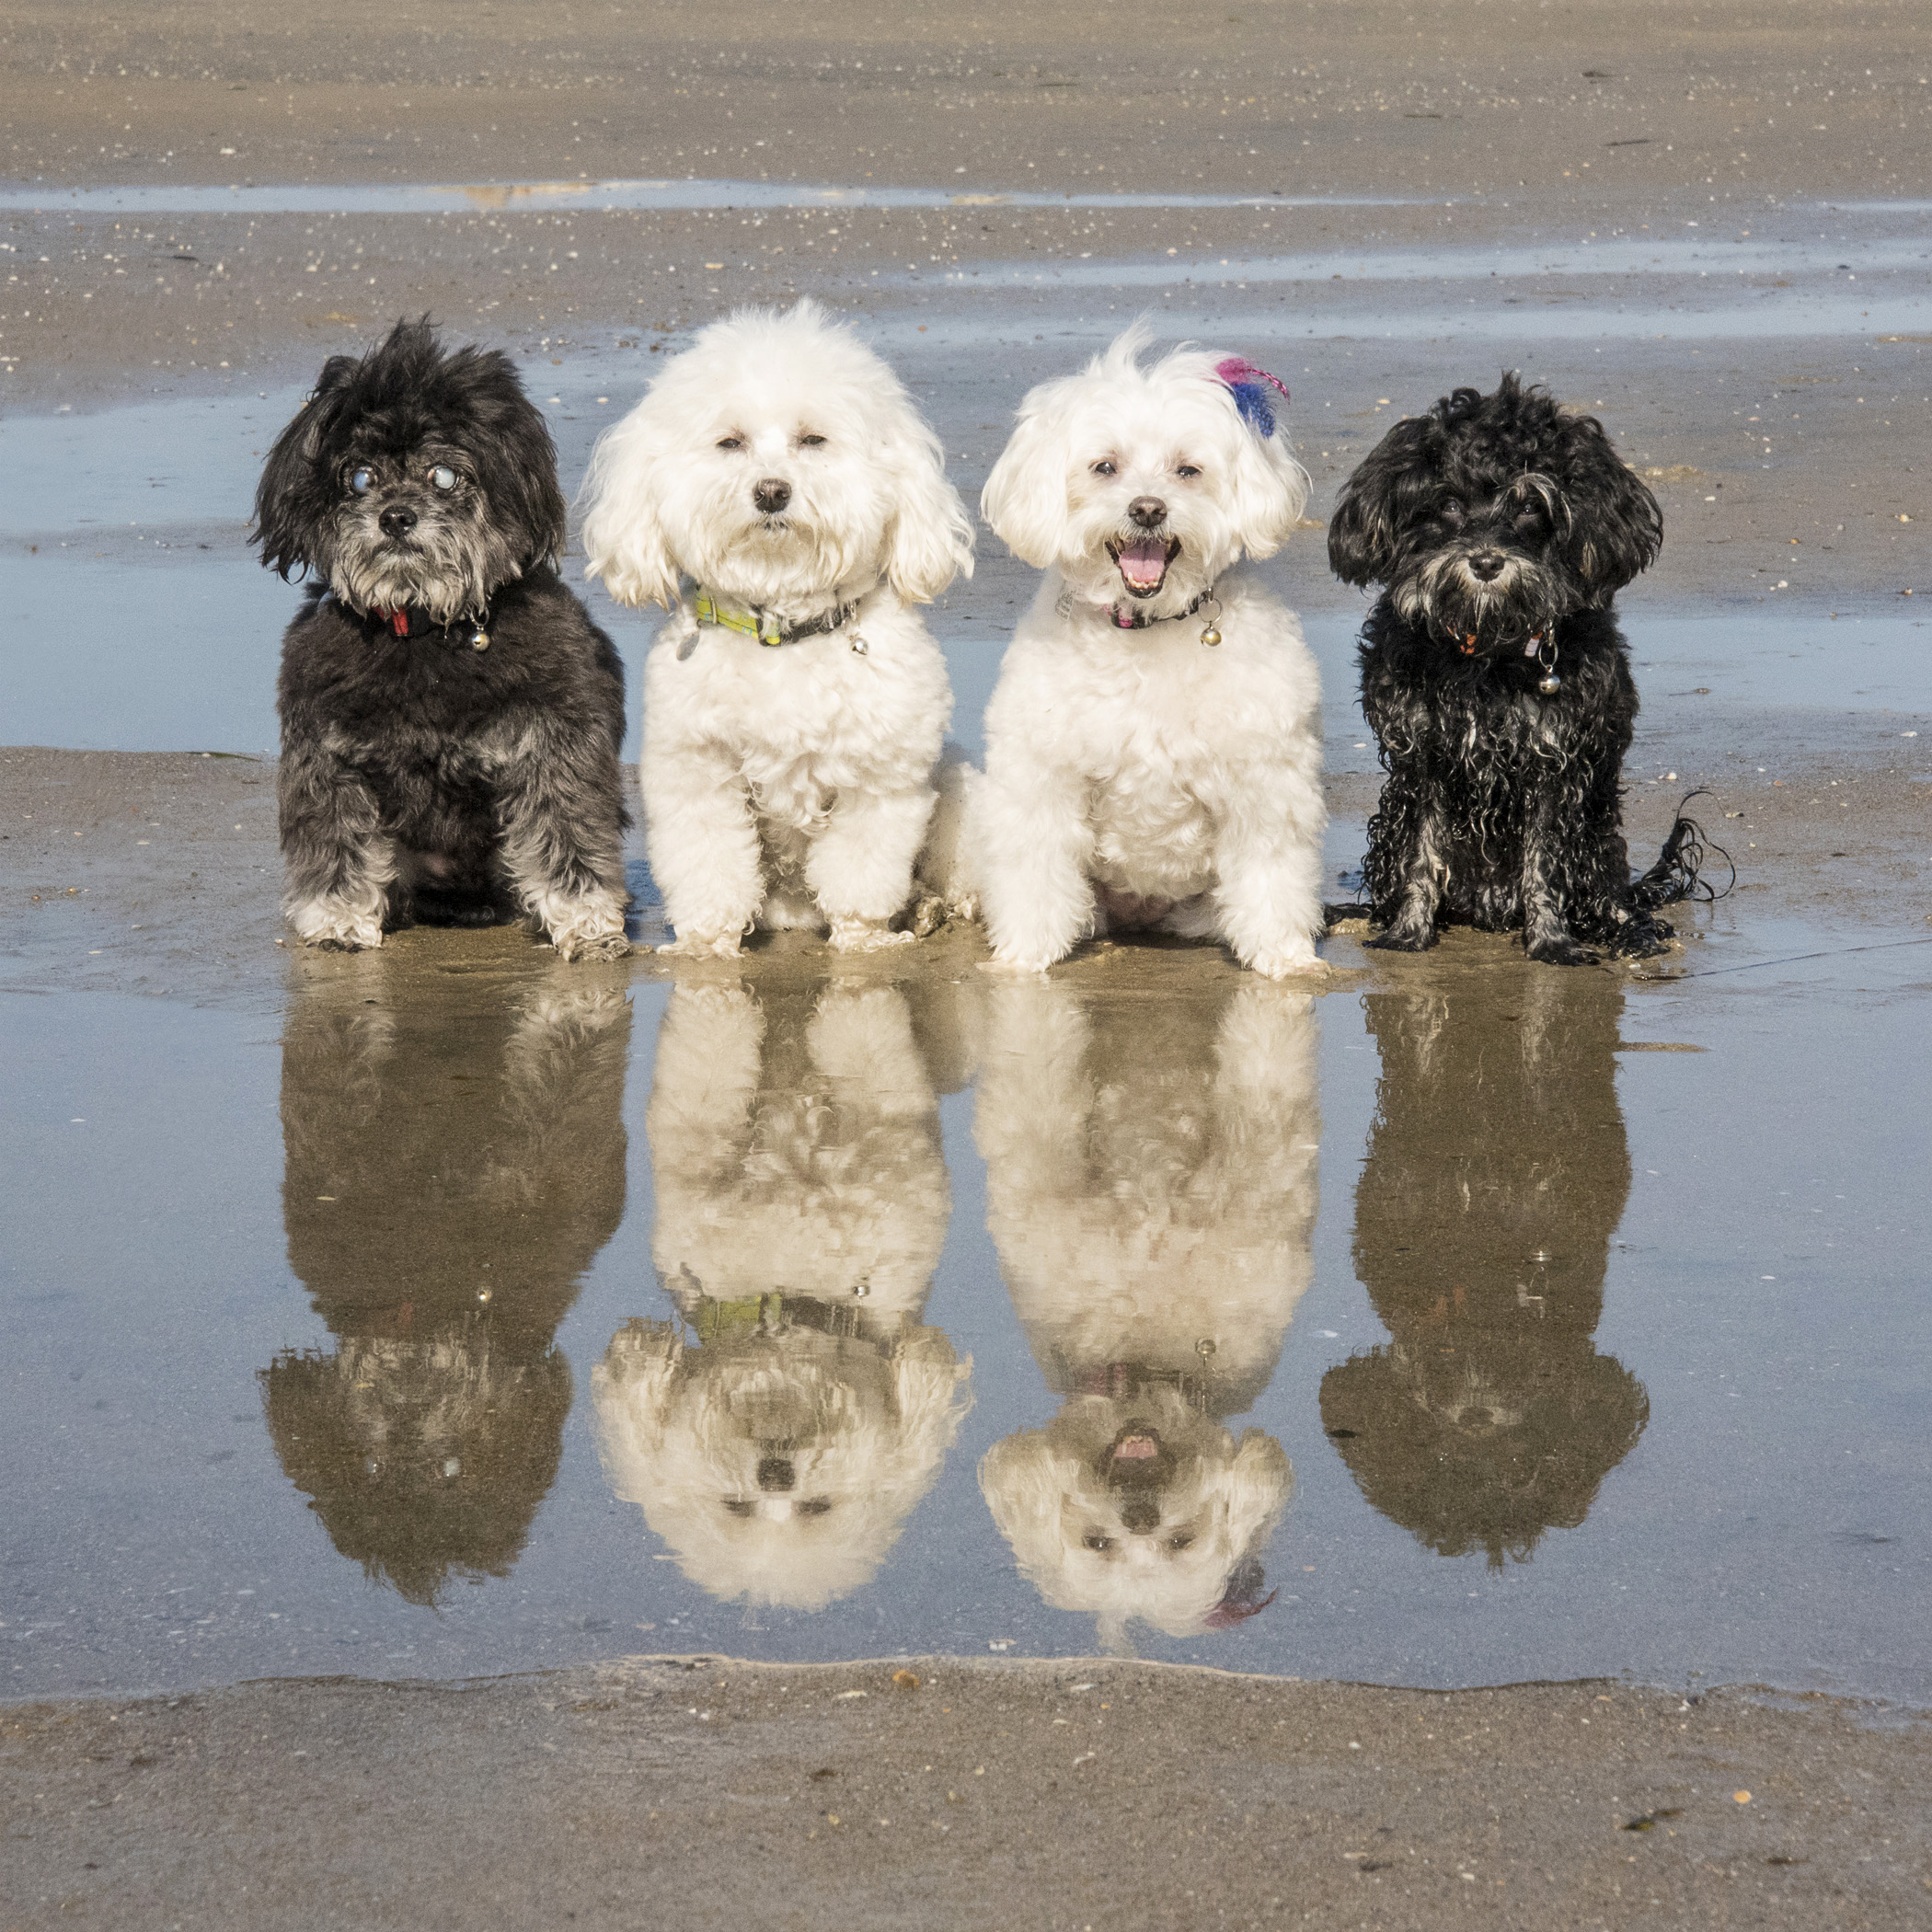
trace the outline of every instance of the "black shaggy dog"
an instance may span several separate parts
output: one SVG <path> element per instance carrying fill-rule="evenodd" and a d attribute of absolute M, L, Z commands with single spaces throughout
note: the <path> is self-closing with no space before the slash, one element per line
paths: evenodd
<path fill-rule="evenodd" d="M 1633 884 L 1620 821 L 1620 773 L 1639 705 L 1626 646 L 1611 607 L 1615 593 L 1658 557 L 1662 518 L 1652 494 L 1615 453 L 1601 425 L 1506 374 L 1493 396 L 1466 386 L 1393 428 L 1348 480 L 1329 524 L 1330 566 L 1349 583 L 1385 586 L 1365 624 L 1360 653 L 1363 707 L 1387 773 L 1363 866 L 1377 947 L 1417 951 L 1434 945 L 1439 924 L 1464 922 L 1491 932 L 1521 927 L 1530 957 L 1562 965 L 1662 949 L 1673 931 L 1652 914 L 1693 887 L 1696 826 L 1681 819 L 1657 867 Z"/>
<path fill-rule="evenodd" d="M 278 794 L 288 917 L 305 941 L 348 949 L 380 946 L 383 932 L 415 918 L 478 925 L 526 914 L 567 960 L 624 953 L 623 672 L 614 646 L 556 573 L 567 517 L 549 433 L 505 353 L 471 347 L 445 352 L 426 319 L 401 323 L 364 358 L 331 357 L 311 397 L 271 449 L 257 495 L 254 539 L 280 576 L 309 570 L 316 581 L 285 637 L 278 694 L 282 740 Z"/>

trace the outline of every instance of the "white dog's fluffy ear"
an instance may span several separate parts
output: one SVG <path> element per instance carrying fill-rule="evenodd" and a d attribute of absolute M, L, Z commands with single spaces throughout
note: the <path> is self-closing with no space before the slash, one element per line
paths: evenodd
<path fill-rule="evenodd" d="M 1219 1485 L 1226 1508 L 1229 1540 L 1235 1552 L 1243 1556 L 1254 1554 L 1271 1535 L 1294 1494 L 1294 1473 L 1290 1460 L 1282 1446 L 1258 1428 L 1248 1428 L 1243 1432 L 1235 1456 L 1225 1469 Z"/>
<path fill-rule="evenodd" d="M 1259 559 L 1273 555 L 1299 523 L 1311 493 L 1311 478 L 1288 447 L 1284 427 L 1263 438 L 1242 422 L 1234 442 L 1229 511 L 1236 535 L 1248 555 Z M 1230 395 L 1230 412 L 1236 408 Z"/>
<path fill-rule="evenodd" d="M 598 440 L 578 501 L 587 574 L 601 579 L 615 600 L 633 606 L 655 602 L 668 608 L 678 600 L 679 569 L 671 553 L 661 514 L 661 494 L 670 472 L 652 446 L 664 446 L 665 428 L 655 420 L 663 407 L 651 393 Z"/>
<path fill-rule="evenodd" d="M 1064 413 L 1057 405 L 1061 383 L 1048 383 L 1030 391 L 1022 402 L 1016 429 L 984 484 L 980 506 L 985 522 L 1016 556 L 1035 569 L 1045 569 L 1058 561 L 1066 542 L 1069 521 L 1067 480 L 1068 455 Z"/>
<path fill-rule="evenodd" d="M 884 454 L 896 481 L 897 508 L 887 535 L 886 571 L 892 588 L 908 602 L 926 603 L 941 594 L 958 575 L 972 576 L 973 566 L 973 534 L 971 520 L 956 490 L 944 476 L 944 452 L 936 434 L 915 417 L 907 402 L 908 420 L 891 439 Z"/>

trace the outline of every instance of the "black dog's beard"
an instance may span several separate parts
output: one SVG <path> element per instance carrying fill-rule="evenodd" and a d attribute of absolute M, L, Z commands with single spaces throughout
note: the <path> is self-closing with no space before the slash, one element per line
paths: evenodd
<path fill-rule="evenodd" d="M 387 537 L 356 508 L 345 510 L 328 569 L 329 585 L 343 604 L 360 614 L 417 607 L 440 624 L 483 614 L 496 587 L 523 574 L 511 542 L 486 522 L 425 517 L 400 542 Z"/>
<path fill-rule="evenodd" d="M 1544 630 L 1577 605 L 1573 585 L 1567 577 L 1520 553 L 1512 555 L 1500 576 L 1486 584 L 1466 569 L 1466 552 L 1449 548 L 1422 557 L 1390 585 L 1389 597 L 1397 612 L 1409 624 L 1461 640 L 1472 637 L 1483 643 L 1522 640 Z"/>

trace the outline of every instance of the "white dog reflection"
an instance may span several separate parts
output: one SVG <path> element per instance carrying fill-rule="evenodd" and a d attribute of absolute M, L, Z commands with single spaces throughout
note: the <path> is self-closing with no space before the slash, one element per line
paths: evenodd
<path fill-rule="evenodd" d="M 1135 1616 L 1176 1637 L 1224 1627 L 1263 1608 L 1259 1557 L 1293 1491 L 1286 1454 L 1257 1428 L 1236 1436 L 1221 1420 L 1252 1407 L 1270 1378 L 1294 1307 L 1310 1277 L 1319 1133 L 1312 1004 L 1306 995 L 1251 981 L 1220 1002 L 1083 998 L 1061 983 L 997 988 L 979 1095 L 976 1133 L 987 1164 L 988 1224 L 1037 1363 L 1064 1404 L 1053 1422 L 997 1443 L 982 1462 L 981 1482 L 997 1525 L 1048 1604 L 1095 1615 L 1103 1646 L 1121 1650 Z"/>
<path fill-rule="evenodd" d="M 658 1194 L 653 1259 L 680 1318 L 628 1323 L 592 1376 L 601 1449 L 613 1490 L 639 1506 L 689 1577 L 719 1599 L 816 1610 L 869 1581 L 937 1473 L 970 1403 L 967 1363 L 919 1316 L 951 1213 L 932 1083 L 920 1056 L 906 994 L 892 986 L 819 986 L 798 990 L 680 985 L 661 1026 L 648 1125 Z"/>

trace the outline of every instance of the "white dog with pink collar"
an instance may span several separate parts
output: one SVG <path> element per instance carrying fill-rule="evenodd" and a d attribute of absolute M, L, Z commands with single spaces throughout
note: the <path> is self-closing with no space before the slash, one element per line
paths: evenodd
<path fill-rule="evenodd" d="M 1064 958 L 1084 938 L 1134 926 L 1225 943 L 1244 965 L 1271 977 L 1321 972 L 1323 794 L 1318 673 L 1294 614 L 1236 564 L 1273 554 L 1301 520 L 1310 484 L 1277 422 L 1286 388 L 1246 360 L 1182 350 L 1142 368 L 1148 331 L 1137 324 L 1080 374 L 1035 387 L 983 494 L 984 518 L 1015 553 L 1047 574 L 1010 645 L 986 717 L 986 769 L 973 788 L 966 849 L 996 967 L 1037 972 Z"/>

